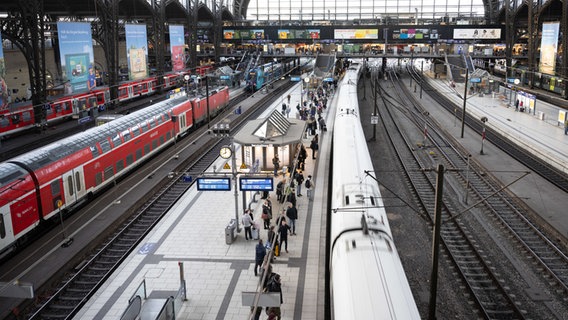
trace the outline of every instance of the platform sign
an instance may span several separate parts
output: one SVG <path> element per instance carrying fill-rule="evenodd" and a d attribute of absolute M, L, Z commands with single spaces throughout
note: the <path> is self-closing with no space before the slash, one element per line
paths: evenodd
<path fill-rule="evenodd" d="M 241 177 L 239 180 L 240 188 L 241 191 L 274 191 L 273 178 L 246 177 L 245 177 Z"/>
<path fill-rule="evenodd" d="M 231 191 L 230 178 L 226 177 L 220 178 L 216 177 L 202 177 L 197 179 L 197 189 L 200 191 Z"/>
<path fill-rule="evenodd" d="M 300 76 L 291 76 L 290 79 L 291 82 L 300 82 L 301 80 Z"/>

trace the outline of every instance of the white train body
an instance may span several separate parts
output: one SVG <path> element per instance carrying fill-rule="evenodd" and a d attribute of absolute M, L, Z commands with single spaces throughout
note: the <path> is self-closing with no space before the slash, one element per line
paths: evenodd
<path fill-rule="evenodd" d="M 361 66 L 353 64 L 347 71 L 338 89 L 337 111 L 333 133 L 333 171 L 331 213 L 330 268 L 332 315 L 335 320 L 362 319 L 421 319 L 414 300 L 398 254 L 395 248 L 379 188 L 378 183 L 364 172 L 374 170 L 361 125 L 357 94 L 357 83 L 360 73 Z"/>

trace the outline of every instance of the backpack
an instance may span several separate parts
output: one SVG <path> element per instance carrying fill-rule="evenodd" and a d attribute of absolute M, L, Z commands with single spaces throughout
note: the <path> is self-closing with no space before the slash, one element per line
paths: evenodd
<path fill-rule="evenodd" d="M 279 292 L 281 287 L 280 283 L 276 280 L 276 273 L 272 273 L 268 279 L 266 287 L 268 292 Z"/>
<path fill-rule="evenodd" d="M 309 178 L 307 181 L 306 179 L 305 186 L 306 188 L 310 188 L 311 186 L 311 182 Z"/>

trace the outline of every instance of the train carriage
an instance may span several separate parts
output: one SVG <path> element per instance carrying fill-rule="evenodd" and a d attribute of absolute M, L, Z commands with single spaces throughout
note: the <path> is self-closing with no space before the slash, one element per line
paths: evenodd
<path fill-rule="evenodd" d="M 99 126 L 90 129 L 15 158 L 0 164 L 0 254 L 17 245 L 17 240 L 35 228 L 43 220 L 47 220 L 58 214 L 60 210 L 67 210 L 101 190 L 125 173 L 133 169 L 139 164 L 174 141 L 175 138 L 193 127 L 193 102 L 183 95 L 172 99 L 166 100 Z M 228 87 L 212 88 L 210 95 L 210 107 L 214 115 L 229 102 Z"/>
<path fill-rule="evenodd" d="M 360 76 L 361 66 L 356 64 L 348 68 L 338 90 L 336 104 L 336 114 L 333 133 L 333 172 L 331 196 L 329 266 L 330 291 L 332 319 L 421 319 L 394 243 L 378 184 L 364 172 L 374 170 L 361 124 L 357 93 L 357 82 Z"/>

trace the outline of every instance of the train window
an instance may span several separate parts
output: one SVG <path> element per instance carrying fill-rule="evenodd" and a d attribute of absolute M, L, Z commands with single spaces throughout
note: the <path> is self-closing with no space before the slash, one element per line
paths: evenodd
<path fill-rule="evenodd" d="M 160 143 L 161 146 L 164 142 L 164 136 L 161 136 L 159 137 Z"/>
<path fill-rule="evenodd" d="M 162 116 L 160 115 L 159 115 L 155 118 L 157 119 L 157 123 L 160 124 L 163 122 Z"/>
<path fill-rule="evenodd" d="M 23 121 L 27 122 L 31 120 L 31 113 L 28 111 L 24 112 L 22 114 Z"/>
<path fill-rule="evenodd" d="M 117 147 L 121 145 L 122 143 L 122 142 L 119 135 L 116 135 L 112 140 L 114 147 Z"/>
<path fill-rule="evenodd" d="M 134 127 L 133 126 L 132 131 L 133 137 L 139 136 L 140 134 L 140 129 L 138 125 Z"/>
<path fill-rule="evenodd" d="M 112 178 L 114 174 L 114 170 L 113 166 L 108 166 L 110 167 L 105 168 L 104 173 L 104 177 L 105 181 L 110 179 Z"/>
<path fill-rule="evenodd" d="M 131 138 L 130 132 L 126 131 L 124 132 L 123 133 L 124 142 L 126 142 L 130 140 Z"/>
<path fill-rule="evenodd" d="M 105 99 L 104 94 L 103 92 L 96 94 L 97 104 L 101 105 L 105 103 Z"/>
<path fill-rule="evenodd" d="M 123 170 L 124 168 L 124 160 L 120 159 L 122 160 L 118 160 L 116 164 L 116 169 L 117 173 Z"/>
<path fill-rule="evenodd" d="M 10 122 L 8 118 L 3 116 L 1 116 L 0 119 L 0 128 L 4 128 L 9 126 L 10 124 Z"/>
<path fill-rule="evenodd" d="M 111 150 L 111 147 L 109 141 L 105 139 L 105 140 L 100 141 L 99 143 L 101 147 L 102 151 L 102 153 L 106 153 L 107 151 Z"/>
<path fill-rule="evenodd" d="M 145 123 L 141 124 L 141 128 L 143 133 L 147 131 L 148 131 L 148 122 L 143 122 Z"/>
<path fill-rule="evenodd" d="M 119 96 L 126 96 L 128 95 L 127 90 L 127 88 L 121 88 L 119 91 Z"/>
<path fill-rule="evenodd" d="M 60 189 L 60 185 L 59 180 L 56 180 L 51 183 L 51 190 L 52 196 L 56 196 L 60 194 L 61 190 Z"/>
<path fill-rule="evenodd" d="M 54 112 L 55 111 L 51 108 L 47 109 L 45 109 L 46 116 L 49 116 L 53 114 Z"/>
<path fill-rule="evenodd" d="M 143 90 L 147 90 L 147 83 L 143 83 L 141 86 L 142 91 Z"/>
<path fill-rule="evenodd" d="M 71 109 L 71 105 L 70 101 L 65 102 L 63 104 L 65 112 L 66 111 L 70 111 Z"/>
<path fill-rule="evenodd" d="M 158 86 L 156 79 L 155 81 L 154 79 L 151 83 L 151 88 L 157 88 Z"/>
<path fill-rule="evenodd" d="M 81 99 L 77 99 L 76 101 L 76 105 L 79 110 L 85 110 L 87 107 L 87 102 L 85 98 Z"/>
<path fill-rule="evenodd" d="M 150 145 L 148 144 L 147 143 L 144 147 L 144 153 L 145 155 L 150 153 Z"/>
<path fill-rule="evenodd" d="M 18 124 L 20 121 L 20 116 L 17 114 L 15 114 L 11 116 L 12 120 L 13 125 L 14 124 Z"/>
<path fill-rule="evenodd" d="M 97 172 L 95 176 L 95 185 L 97 186 L 101 184 L 102 182 L 102 174 L 101 172 Z"/>
<path fill-rule="evenodd" d="M 169 114 L 168 113 L 164 113 L 163 116 L 164 116 L 164 120 L 166 121 L 170 119 Z"/>
<path fill-rule="evenodd" d="M 92 146 L 91 145 L 90 149 L 92 153 L 93 157 L 94 158 L 98 157 L 99 153 L 97 148 Z"/>
<path fill-rule="evenodd" d="M 0 215 L 0 239 L 4 239 L 6 236 L 6 230 L 3 216 L 5 215 L 1 214 Z"/>
<path fill-rule="evenodd" d="M 92 96 L 94 97 L 89 97 L 88 102 L 90 108 L 98 107 L 97 106 L 97 100 L 96 96 Z"/>
<path fill-rule="evenodd" d="M 152 149 L 155 150 L 157 148 L 158 144 L 158 143 L 157 139 L 153 139 L 155 140 L 152 140 Z"/>
<path fill-rule="evenodd" d="M 170 140 L 171 138 L 171 132 L 168 131 L 166 134 L 166 140 Z"/>
<path fill-rule="evenodd" d="M 136 152 L 136 160 L 138 160 L 142 158 L 142 151 L 141 149 L 137 149 Z"/>
<path fill-rule="evenodd" d="M 78 192 L 81 191 L 82 187 L 81 186 L 81 176 L 79 172 L 75 172 L 75 177 L 76 189 Z"/>
<path fill-rule="evenodd" d="M 132 154 L 128 154 L 130 155 L 127 155 L 126 159 L 126 163 L 127 165 L 131 165 L 134 161 L 133 155 Z"/>
<path fill-rule="evenodd" d="M 133 85 L 134 92 L 132 93 L 136 94 L 134 95 L 139 94 L 140 90 L 140 85 L 135 85 L 134 87 Z"/>
<path fill-rule="evenodd" d="M 148 121 L 150 126 L 150 128 L 154 128 L 156 125 L 155 119 L 153 118 Z"/>
<path fill-rule="evenodd" d="M 67 188 L 70 195 L 73 195 L 74 193 L 73 177 L 72 176 L 68 176 L 67 179 Z"/>

